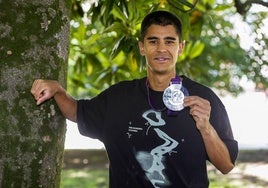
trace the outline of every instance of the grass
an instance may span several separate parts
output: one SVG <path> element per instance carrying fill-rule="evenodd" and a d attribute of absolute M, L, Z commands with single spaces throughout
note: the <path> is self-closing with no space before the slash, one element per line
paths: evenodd
<path fill-rule="evenodd" d="M 92 171 L 93 170 L 87 169 L 78 169 L 80 170 L 74 169 L 65 169 L 67 170 L 63 170 L 62 175 L 61 188 L 108 188 L 108 171 L 103 169 L 96 169 Z"/>
<path fill-rule="evenodd" d="M 108 188 L 108 170 L 106 169 L 93 169 L 95 170 L 89 169 L 65 169 L 62 173 L 62 179 L 61 188 Z M 209 172 L 210 184 L 209 188 L 242 188 L 240 187 L 247 188 L 263 188 L 267 186 L 263 185 L 258 185 L 258 183 L 250 180 L 251 179 L 238 178 L 240 177 L 234 178 L 230 178 L 230 176 L 226 176 L 218 174 L 219 173 L 215 171 L 211 171 Z"/>
<path fill-rule="evenodd" d="M 77 151 L 66 151 L 63 167 L 62 174 L 61 188 L 108 188 L 108 164 L 105 151 L 98 150 L 92 151 L 85 151 L 79 150 Z M 210 181 L 210 185 L 209 188 L 264 188 L 268 187 L 268 179 L 262 177 L 266 177 L 268 177 L 268 150 L 260 150 L 256 151 L 240 151 L 239 157 L 237 161 L 236 168 L 230 173 L 226 175 L 223 175 L 218 171 L 213 166 L 208 163 L 208 173 Z M 248 173 L 249 170 L 254 171 L 258 169 L 260 169 L 263 176 L 261 177 L 256 175 Z"/>

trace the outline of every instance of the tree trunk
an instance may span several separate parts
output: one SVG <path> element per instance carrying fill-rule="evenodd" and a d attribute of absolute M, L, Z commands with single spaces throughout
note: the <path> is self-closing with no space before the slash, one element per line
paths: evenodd
<path fill-rule="evenodd" d="M 57 79 L 64 86 L 66 85 L 67 67 L 69 37 L 70 1 L 56 0 L 34 0 L 30 1 L 22 0 L 18 1 L 8 0 L 0 0 L 0 188 L 24 188 L 28 187 L 35 188 L 41 187 L 48 188 L 60 187 L 60 177 L 62 160 L 63 156 L 66 125 L 65 120 L 53 100 L 51 100 L 38 107 L 29 91 L 35 78 Z"/>

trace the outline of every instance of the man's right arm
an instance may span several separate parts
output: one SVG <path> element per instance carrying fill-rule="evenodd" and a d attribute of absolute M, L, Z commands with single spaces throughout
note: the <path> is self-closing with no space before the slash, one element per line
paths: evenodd
<path fill-rule="evenodd" d="M 46 80 L 38 79 L 36 80 L 35 80 L 32 86 L 31 91 L 38 105 L 53 97 L 54 97 L 55 100 L 63 115 L 68 119 L 74 122 L 76 122 L 77 114 L 76 109 L 77 111 L 77 101 L 67 94 L 66 90 L 56 81 L 54 80 Z"/>

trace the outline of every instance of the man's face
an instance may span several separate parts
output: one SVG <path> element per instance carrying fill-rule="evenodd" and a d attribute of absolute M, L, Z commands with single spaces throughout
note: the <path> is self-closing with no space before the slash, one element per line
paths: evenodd
<path fill-rule="evenodd" d="M 176 32 L 174 26 L 170 25 L 165 26 L 155 25 L 151 25 L 147 30 L 147 32 L 144 38 L 144 42 L 139 42 L 139 46 L 141 55 L 145 56 L 147 64 L 147 69 L 153 73 L 162 74 L 170 73 L 170 72 L 174 73 L 177 59 L 178 55 L 183 51 L 184 44 L 179 42 L 179 37 Z"/>

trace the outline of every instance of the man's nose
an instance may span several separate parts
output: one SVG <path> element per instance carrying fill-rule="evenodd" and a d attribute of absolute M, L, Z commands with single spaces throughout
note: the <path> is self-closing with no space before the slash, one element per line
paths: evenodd
<path fill-rule="evenodd" d="M 164 42 L 159 42 L 157 47 L 157 51 L 162 52 L 166 51 L 166 47 Z"/>

